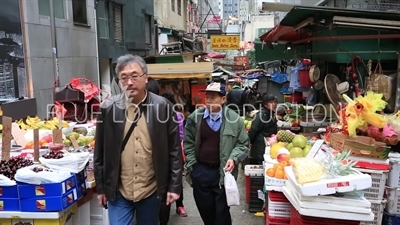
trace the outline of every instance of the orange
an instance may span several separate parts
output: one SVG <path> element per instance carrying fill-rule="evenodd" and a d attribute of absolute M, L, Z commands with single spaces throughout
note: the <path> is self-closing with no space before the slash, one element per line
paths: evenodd
<path fill-rule="evenodd" d="M 287 166 L 288 162 L 287 161 L 283 161 L 279 163 L 284 167 Z"/>
<path fill-rule="evenodd" d="M 270 177 L 274 177 L 275 173 L 274 169 L 272 168 L 270 168 L 266 171 L 266 175 Z"/>
<path fill-rule="evenodd" d="M 277 170 L 275 173 L 275 178 L 280 179 L 284 179 L 285 175 L 285 172 L 282 170 Z"/>

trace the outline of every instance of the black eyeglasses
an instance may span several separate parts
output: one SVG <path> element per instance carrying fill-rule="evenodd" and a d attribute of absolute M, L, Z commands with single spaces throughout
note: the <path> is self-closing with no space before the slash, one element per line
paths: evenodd
<path fill-rule="evenodd" d="M 140 77 L 144 76 L 146 73 L 142 73 L 141 75 L 135 75 L 127 76 L 123 76 L 119 79 L 123 82 L 128 82 L 129 80 L 133 81 L 137 81 Z"/>

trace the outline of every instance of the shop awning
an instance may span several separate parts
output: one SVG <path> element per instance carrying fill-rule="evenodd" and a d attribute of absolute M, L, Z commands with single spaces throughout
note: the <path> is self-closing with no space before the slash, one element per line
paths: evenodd
<path fill-rule="evenodd" d="M 293 41 L 298 39 L 301 35 L 300 31 L 294 31 L 294 28 L 290 26 L 283 26 L 279 24 L 278 25 L 261 36 L 260 35 L 260 40 L 268 43 L 282 41 Z"/>
<path fill-rule="evenodd" d="M 287 5 L 277 4 L 282 10 L 291 8 L 290 10 L 277 26 L 260 36 L 260 40 L 267 43 L 278 42 L 292 42 L 292 44 L 297 44 L 315 40 L 342 39 L 358 39 L 362 38 L 366 39 L 377 38 L 399 38 L 392 35 L 387 37 L 383 35 L 379 36 L 376 35 L 372 36 L 363 37 L 363 35 L 345 37 L 347 36 L 323 37 L 311 37 L 311 34 L 302 31 L 304 27 L 311 26 L 324 27 L 328 28 L 334 22 L 334 18 L 342 17 L 351 18 L 357 18 L 357 21 L 362 20 L 370 19 L 383 22 L 392 23 L 400 20 L 400 14 L 396 12 L 356 10 L 352 9 L 333 8 L 313 6 L 305 6 Z M 368 27 L 364 25 L 352 22 L 353 27 Z M 388 29 L 388 26 L 378 26 L 368 26 L 370 28 L 377 28 Z M 271 3 L 267 5 L 271 8 L 274 3 Z M 273 45 L 269 44 L 270 48 Z"/>
<path fill-rule="evenodd" d="M 200 63 L 174 63 L 152 64 L 148 64 L 148 75 L 155 79 L 179 79 L 202 78 L 210 78 L 213 71 L 213 62 L 202 62 Z"/>

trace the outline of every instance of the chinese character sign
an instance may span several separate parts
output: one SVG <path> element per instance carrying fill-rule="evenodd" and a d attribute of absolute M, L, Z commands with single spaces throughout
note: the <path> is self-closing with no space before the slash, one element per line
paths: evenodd
<path fill-rule="evenodd" d="M 210 48 L 214 50 L 238 50 L 240 47 L 240 40 L 239 35 L 211 35 L 210 40 Z"/>
<path fill-rule="evenodd" d="M 235 55 L 234 60 L 235 65 L 239 65 L 236 67 L 235 66 L 235 70 L 248 70 L 249 68 L 249 60 L 248 56 L 236 56 Z"/>

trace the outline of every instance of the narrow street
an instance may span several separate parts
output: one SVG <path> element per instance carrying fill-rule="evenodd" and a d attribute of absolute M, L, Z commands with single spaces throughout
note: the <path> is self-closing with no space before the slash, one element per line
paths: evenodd
<path fill-rule="evenodd" d="M 245 203 L 245 181 L 242 169 L 239 169 L 238 184 L 241 196 L 241 205 L 239 206 L 231 207 L 231 213 L 233 221 L 233 225 L 241 225 L 245 224 L 254 225 L 265 225 L 264 217 L 257 217 L 252 213 L 248 213 L 248 204 Z M 203 223 L 197 210 L 196 204 L 195 204 L 192 192 L 192 188 L 185 182 L 184 187 L 184 202 L 185 208 L 189 216 L 185 218 L 179 217 L 175 212 L 175 207 L 173 206 L 171 210 L 171 218 L 169 224 L 172 225 L 202 225 Z"/>

